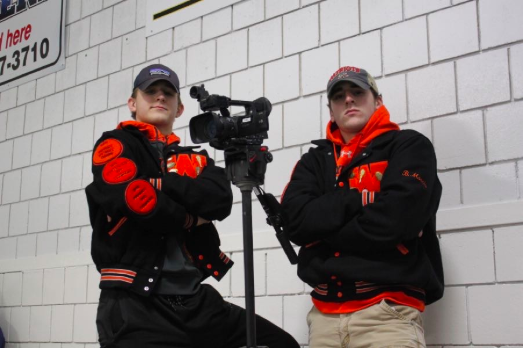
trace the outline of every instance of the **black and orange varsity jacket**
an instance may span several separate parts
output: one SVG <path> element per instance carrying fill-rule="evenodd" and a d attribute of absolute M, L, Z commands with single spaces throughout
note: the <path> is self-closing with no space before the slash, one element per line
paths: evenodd
<path fill-rule="evenodd" d="M 234 263 L 219 249 L 220 242 L 218 234 L 212 222 L 195 227 L 198 215 L 207 220 L 221 220 L 229 215 L 232 207 L 232 197 L 231 186 L 222 167 L 217 167 L 205 151 L 196 152 L 193 147 L 182 147 L 177 141 L 164 143 L 162 157 L 150 141 L 163 141 L 155 127 L 130 120 L 119 125 L 118 129 L 104 133 L 95 145 L 92 160 L 93 181 L 86 189 L 91 224 L 93 228 L 91 255 L 96 266 L 101 275 L 100 288 L 124 288 L 144 296 L 150 295 L 158 281 L 164 263 L 165 253 L 164 239 L 168 233 L 183 234 L 184 238 L 183 250 L 191 261 L 201 270 L 205 277 L 211 276 L 220 281 Z M 155 133 L 159 139 L 154 139 Z"/>
<path fill-rule="evenodd" d="M 421 309 L 442 297 L 444 288 L 443 270 L 436 228 L 436 215 L 442 190 L 437 174 L 436 158 L 432 144 L 426 137 L 413 130 L 388 131 L 377 137 L 336 177 L 336 165 L 333 152 L 341 149 L 328 140 L 317 140 L 312 142 L 316 147 L 309 150 L 297 164 L 282 199 L 282 204 L 288 220 L 290 240 L 301 246 L 299 254 L 298 276 L 313 288 L 311 296 L 329 310 L 329 303 L 335 309 L 338 303 L 355 303 L 357 308 L 362 308 L 367 301 L 392 293 L 397 301 Z"/>

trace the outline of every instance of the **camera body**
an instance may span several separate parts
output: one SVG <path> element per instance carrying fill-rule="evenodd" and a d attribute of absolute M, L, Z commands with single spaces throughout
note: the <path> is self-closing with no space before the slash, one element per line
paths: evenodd
<path fill-rule="evenodd" d="M 271 103 L 265 98 L 259 98 L 253 101 L 236 101 L 224 96 L 216 95 L 211 95 L 205 90 L 204 85 L 199 86 L 193 86 L 190 90 L 190 96 L 198 101 L 204 113 L 193 117 L 190 121 L 189 125 L 190 135 L 193 142 L 197 144 L 208 142 L 213 147 L 222 150 L 233 144 L 260 145 L 267 136 L 267 132 L 269 128 L 268 117 L 272 109 Z M 230 117 L 229 106 L 244 106 L 245 114 Z M 220 110 L 220 114 L 214 112 Z"/>

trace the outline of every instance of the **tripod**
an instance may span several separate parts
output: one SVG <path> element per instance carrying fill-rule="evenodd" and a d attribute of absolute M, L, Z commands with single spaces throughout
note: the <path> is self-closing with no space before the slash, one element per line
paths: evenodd
<path fill-rule="evenodd" d="M 266 146 L 242 142 L 235 143 L 224 150 L 225 164 L 228 179 L 242 191 L 243 233 L 244 265 L 247 341 L 247 348 L 270 348 L 256 346 L 256 333 L 254 291 L 253 252 L 252 219 L 252 207 L 251 194 L 254 189 L 259 200 L 268 216 L 267 223 L 275 228 L 277 237 L 292 264 L 297 264 L 297 256 L 284 231 L 284 223 L 280 207 L 274 196 L 264 193 L 259 186 L 263 183 L 267 163 L 271 162 L 273 157 Z"/>

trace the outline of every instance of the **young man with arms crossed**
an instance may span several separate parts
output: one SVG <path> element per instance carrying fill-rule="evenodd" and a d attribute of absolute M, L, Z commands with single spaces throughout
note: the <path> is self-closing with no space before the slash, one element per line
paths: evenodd
<path fill-rule="evenodd" d="M 297 164 L 282 198 L 282 203 L 289 222 L 290 239 L 301 247 L 299 255 L 298 276 L 315 289 L 311 292 L 313 306 L 307 317 L 310 348 L 351 347 L 425 347 L 424 333 L 420 314 L 427 305 L 441 298 L 443 294 L 443 272 L 438 240 L 435 229 L 435 215 L 439 204 L 442 188 L 437 176 L 436 158 L 432 144 L 426 137 L 412 130 L 400 131 L 398 125 L 392 122 L 373 78 L 363 68 L 343 67 L 336 71 L 328 81 L 327 90 L 331 119 L 327 127 L 327 139 L 312 141 L 317 147 L 310 149 Z"/>
<path fill-rule="evenodd" d="M 231 187 L 222 168 L 215 166 L 205 151 L 196 152 L 194 147 L 180 145 L 180 140 L 172 131 L 174 120 L 182 115 L 184 108 L 179 95 L 179 81 L 175 72 L 163 65 L 155 64 L 142 69 L 135 80 L 132 95 L 127 102 L 134 120 L 120 123 L 116 130 L 105 132 L 95 145 L 92 160 L 93 182 L 86 189 L 93 234 L 91 255 L 101 277 L 100 285 L 101 293 L 97 316 L 97 325 L 101 347 L 143 348 L 144 347 L 244 347 L 246 340 L 245 310 L 226 302 L 213 287 L 200 283 L 209 275 L 220 281 L 232 265 L 232 261 L 220 251 L 218 233 L 210 221 L 224 219 L 230 214 L 232 203 Z M 299 347 L 290 335 L 261 317 L 257 317 L 257 337 L 259 343 L 273 348 Z"/>

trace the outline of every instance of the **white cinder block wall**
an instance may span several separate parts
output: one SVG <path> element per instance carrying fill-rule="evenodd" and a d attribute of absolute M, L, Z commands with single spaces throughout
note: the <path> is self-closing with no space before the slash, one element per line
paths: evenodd
<path fill-rule="evenodd" d="M 90 229 L 84 189 L 91 181 L 90 166 L 92 146 L 101 133 L 130 118 L 126 104 L 135 74 L 148 63 L 163 62 L 179 73 L 186 113 L 175 123 L 175 132 L 189 144 L 188 121 L 199 112 L 197 103 L 187 95 L 191 86 L 204 83 L 210 92 L 250 101 L 264 95 L 273 102 L 268 142 L 274 156 L 266 175 L 265 190 L 279 196 L 297 159 L 310 147 L 309 140 L 322 137 L 329 118 L 324 90 L 330 74 L 342 65 L 364 66 L 375 76 L 394 120 L 404 128 L 416 129 L 431 139 L 437 152 L 440 175 L 444 188 L 438 222 L 447 286 L 443 300 L 425 310 L 426 335 L 429 346 L 523 347 L 523 20 L 523 1 L 511 0 L 246 0 L 149 37 L 145 38 L 145 0 L 67 0 L 66 69 L 0 93 L 0 323 L 11 348 L 92 348 L 97 346 L 95 319 L 98 296 L 98 274 L 90 259 Z M 309 287 L 301 282 L 279 246 L 258 203 L 254 202 L 255 283 L 257 311 L 290 332 L 306 347 L 307 343 L 305 316 L 310 307 Z M 218 224 L 225 249 L 237 264 L 220 284 L 210 280 L 229 301 L 244 305 L 241 205 L 239 191 L 235 188 L 235 203 L 231 217 Z M 206 146 L 219 162 L 224 154 Z"/>

